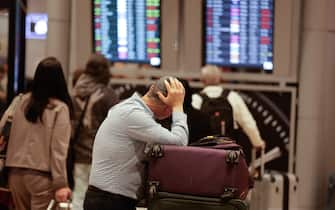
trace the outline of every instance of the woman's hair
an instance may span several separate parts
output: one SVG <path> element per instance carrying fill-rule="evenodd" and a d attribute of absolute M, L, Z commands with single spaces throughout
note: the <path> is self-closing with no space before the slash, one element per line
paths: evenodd
<path fill-rule="evenodd" d="M 60 100 L 65 103 L 68 107 L 70 111 L 70 116 L 72 116 L 73 110 L 72 103 L 67 87 L 62 67 L 59 61 L 54 57 L 47 57 L 40 62 L 37 66 L 33 81 L 31 93 L 31 98 L 25 110 L 25 116 L 27 120 L 35 124 L 39 118 L 42 123 L 42 116 L 45 109 L 49 102 L 49 98 L 55 98 Z"/>
<path fill-rule="evenodd" d="M 107 85 L 109 83 L 111 74 L 110 73 L 110 64 L 109 62 L 103 55 L 99 54 L 95 54 L 91 55 L 86 65 L 85 73 L 89 75 L 94 78 L 97 83 L 102 83 Z"/>

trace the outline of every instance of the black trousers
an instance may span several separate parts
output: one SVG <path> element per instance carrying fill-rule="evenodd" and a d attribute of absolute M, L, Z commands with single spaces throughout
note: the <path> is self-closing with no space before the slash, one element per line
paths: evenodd
<path fill-rule="evenodd" d="M 93 186 L 89 186 L 85 196 L 84 203 L 84 210 L 136 210 L 136 207 L 137 201 L 131 198 L 124 196 L 116 194 L 115 194 L 105 191 Z"/>

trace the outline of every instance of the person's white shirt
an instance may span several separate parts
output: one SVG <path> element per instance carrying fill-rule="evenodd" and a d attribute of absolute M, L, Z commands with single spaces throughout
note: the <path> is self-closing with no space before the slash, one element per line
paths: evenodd
<path fill-rule="evenodd" d="M 234 91 L 230 91 L 227 98 L 228 101 L 231 105 L 233 110 L 234 128 L 237 129 L 239 125 L 246 134 L 254 147 L 258 147 L 264 143 L 260 135 L 260 133 L 255 120 L 254 119 L 247 106 L 242 98 L 238 93 Z M 216 98 L 220 97 L 223 91 L 224 90 L 222 86 L 216 86 L 207 86 L 201 91 L 204 93 L 210 98 Z M 200 110 L 203 101 L 202 97 L 198 94 L 192 94 L 192 105 L 194 109 Z"/>

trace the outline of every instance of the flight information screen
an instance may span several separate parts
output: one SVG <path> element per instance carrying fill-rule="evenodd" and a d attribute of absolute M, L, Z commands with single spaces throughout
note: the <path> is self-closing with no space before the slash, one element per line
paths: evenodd
<path fill-rule="evenodd" d="M 273 38 L 274 0 L 205 0 L 204 29 L 205 58 L 204 59 L 206 64 L 212 64 L 220 66 L 231 67 L 259 68 L 265 70 L 272 71 L 273 67 Z"/>
<path fill-rule="evenodd" d="M 93 23 L 94 51 L 102 54 L 111 61 L 116 62 L 129 62 L 149 64 L 153 66 L 160 66 L 161 61 L 160 54 L 160 22 L 160 0 L 93 0 Z"/>

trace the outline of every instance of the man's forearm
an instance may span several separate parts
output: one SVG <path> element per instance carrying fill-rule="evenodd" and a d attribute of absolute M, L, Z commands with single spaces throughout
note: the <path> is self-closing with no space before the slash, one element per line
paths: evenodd
<path fill-rule="evenodd" d="M 172 108 L 173 112 L 183 112 L 183 106 L 176 106 Z"/>

